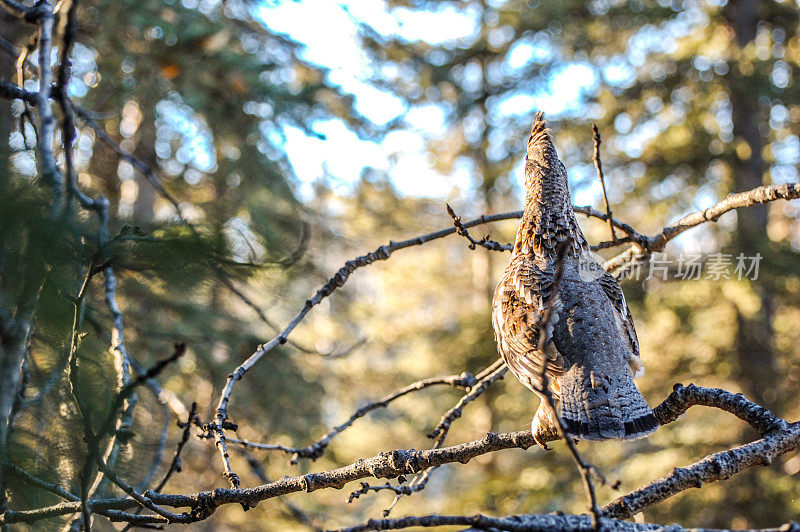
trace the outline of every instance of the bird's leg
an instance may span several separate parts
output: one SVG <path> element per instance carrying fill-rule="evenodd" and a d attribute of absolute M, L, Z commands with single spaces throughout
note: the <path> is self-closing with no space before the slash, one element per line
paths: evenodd
<path fill-rule="evenodd" d="M 536 443 L 545 450 L 550 450 L 546 442 L 553 439 L 553 435 L 558 433 L 557 424 L 553 411 L 549 406 L 546 400 L 543 398 L 533 418 L 531 425 L 531 432 Z"/>

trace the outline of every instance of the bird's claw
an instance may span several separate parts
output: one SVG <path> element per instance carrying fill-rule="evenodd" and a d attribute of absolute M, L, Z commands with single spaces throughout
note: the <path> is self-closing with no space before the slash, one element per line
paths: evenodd
<path fill-rule="evenodd" d="M 547 451 L 552 450 L 548 446 L 546 442 L 541 440 L 539 436 L 535 431 L 533 435 L 534 440 L 536 444 L 544 450 Z"/>

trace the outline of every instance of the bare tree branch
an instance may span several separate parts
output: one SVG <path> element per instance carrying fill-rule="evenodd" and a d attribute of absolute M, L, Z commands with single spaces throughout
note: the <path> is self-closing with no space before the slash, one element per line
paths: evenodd
<path fill-rule="evenodd" d="M 462 223 L 461 217 L 456 215 L 454 211 L 449 204 L 445 203 L 447 212 L 451 216 L 455 228 L 458 235 L 465 237 L 470 243 L 468 247 L 472 250 L 476 250 L 476 246 L 480 246 L 492 251 L 509 251 L 514 247 L 510 244 L 504 245 L 489 239 L 489 235 L 484 236 L 481 240 L 477 241 L 472 237 Z"/>
<path fill-rule="evenodd" d="M 608 271 L 613 271 L 639 257 L 645 257 L 654 252 L 661 252 L 669 242 L 683 232 L 707 222 L 715 222 L 724 214 L 732 210 L 779 200 L 790 200 L 800 198 L 800 183 L 787 183 L 778 185 L 766 185 L 744 192 L 733 194 L 709 208 L 689 214 L 663 229 L 660 233 L 637 242 L 630 248 L 605 262 L 602 266 Z"/>
<path fill-rule="evenodd" d="M 463 373 L 459 375 L 455 375 L 424 379 L 413 383 L 377 401 L 369 403 L 361 407 L 344 422 L 333 428 L 321 438 L 309 445 L 301 448 L 284 446 L 277 444 L 269 444 L 253 442 L 243 439 L 227 438 L 230 443 L 242 445 L 250 448 L 262 450 L 279 450 L 292 455 L 291 463 L 295 464 L 302 458 L 309 458 L 315 460 L 322 456 L 333 438 L 348 428 L 358 419 L 376 409 L 386 407 L 392 402 L 410 393 L 422 390 L 435 385 L 446 385 L 462 389 L 470 389 L 479 381 L 469 373 Z"/>
<path fill-rule="evenodd" d="M 473 386 L 469 390 L 456 404 L 443 415 L 439 423 L 427 436 L 435 440 L 434 448 L 438 448 L 444 441 L 454 420 L 461 417 L 464 407 L 479 397 L 494 383 L 499 380 L 503 379 L 508 370 L 504 363 L 499 364 L 495 363 L 496 368 L 483 377 Z"/>
<path fill-rule="evenodd" d="M 596 124 L 592 124 L 593 138 L 594 144 L 593 159 L 602 190 L 603 197 L 606 210 L 607 222 L 609 227 L 611 238 L 611 242 L 614 243 L 618 240 L 614 228 L 613 217 L 607 193 L 601 159 L 600 152 L 601 136 Z"/>
<path fill-rule="evenodd" d="M 371 520 L 361 525 L 336 530 L 335 532 L 361 532 L 385 530 L 395 530 L 416 527 L 428 528 L 450 526 L 468 526 L 470 530 L 512 531 L 517 532 L 575 532 L 596 530 L 588 515 L 527 514 L 504 517 L 493 517 L 480 514 L 474 515 L 434 515 L 411 516 L 394 519 Z M 671 532 L 681 532 L 686 529 L 677 525 L 666 526 L 651 524 L 642 524 L 604 518 L 600 520 L 603 530 L 611 532 L 639 532 L 648 531 Z M 701 532 L 702 529 L 692 529 L 693 532 Z"/>
<path fill-rule="evenodd" d="M 190 514 L 181 514 L 171 522 L 189 523 L 206 519 L 219 505 L 237 503 L 252 506 L 261 501 L 300 491 L 310 492 L 330 488 L 339 489 L 349 482 L 369 477 L 390 478 L 419 472 L 429 467 L 452 463 L 466 463 L 474 457 L 504 449 L 517 448 L 525 449 L 535 444 L 530 430 L 512 433 L 498 434 L 490 433 L 480 439 L 449 447 L 425 451 L 397 450 L 383 453 L 334 470 L 284 478 L 252 488 L 238 489 L 220 489 L 188 495 L 159 494 L 148 490 L 142 495 L 153 503 L 162 506 L 191 508 Z M 800 423 L 793 423 L 751 443 L 712 455 L 701 461 L 653 483 L 651 487 L 646 487 L 625 496 L 603 509 L 604 516 L 631 515 L 646 507 L 697 484 L 698 480 L 705 482 L 725 479 L 750 466 L 763 465 L 765 461 L 800 447 Z M 80 502 L 66 502 L 54 506 L 27 511 L 8 511 L 0 517 L 0 524 L 20 522 L 32 523 L 41 519 L 80 511 Z M 129 498 L 88 500 L 87 506 L 93 510 L 123 510 L 138 502 Z"/>
<path fill-rule="evenodd" d="M 792 423 L 784 429 L 778 429 L 759 440 L 740 446 L 710 455 L 686 468 L 675 468 L 671 474 L 667 475 L 616 499 L 602 508 L 603 515 L 610 517 L 627 518 L 652 505 L 690 488 L 699 488 L 705 483 L 714 482 L 727 479 L 746 468 L 756 465 L 768 466 L 776 457 L 800 447 L 800 423 Z"/>
<path fill-rule="evenodd" d="M 161 482 L 152 490 L 159 493 L 169 480 L 173 473 L 181 471 L 181 461 L 180 457 L 184 447 L 188 441 L 191 427 L 195 418 L 197 407 L 197 403 L 192 403 L 187 421 L 184 424 L 179 422 L 179 426 L 183 428 L 183 431 L 181 439 L 178 444 L 175 454 L 168 470 Z"/>
<path fill-rule="evenodd" d="M 653 409 L 653 413 L 660 424 L 664 425 L 674 421 L 692 406 L 697 405 L 709 406 L 723 410 L 732 414 L 746 422 L 761 434 L 765 435 L 775 430 L 782 429 L 787 426 L 787 422 L 775 415 L 767 409 L 746 399 L 741 393 L 733 394 L 722 389 L 698 387 L 693 384 L 684 387 L 679 383 L 673 386 L 673 391 L 664 402 Z"/>
<path fill-rule="evenodd" d="M 476 382 L 469 388 L 467 393 L 450 409 L 443 415 L 438 425 L 427 436 L 435 441 L 431 449 L 441 448 L 449 432 L 452 422 L 461 417 L 464 408 L 483 394 L 493 384 L 504 377 L 508 370 L 503 360 L 499 359 L 476 376 Z M 407 485 L 402 485 L 407 480 L 402 475 L 398 479 L 401 485 L 394 486 L 387 482 L 383 485 L 375 486 L 362 482 L 360 489 L 353 492 L 347 497 L 349 503 L 363 494 L 385 490 L 394 491 L 395 497 L 388 507 L 383 510 L 384 517 L 388 516 L 403 495 L 409 495 L 424 490 L 432 474 L 439 466 L 434 466 L 416 474 Z"/>

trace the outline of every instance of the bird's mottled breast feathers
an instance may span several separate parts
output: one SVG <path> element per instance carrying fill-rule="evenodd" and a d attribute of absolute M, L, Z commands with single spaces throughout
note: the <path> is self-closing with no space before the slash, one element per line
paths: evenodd
<path fill-rule="evenodd" d="M 564 362 L 552 345 L 553 324 L 558 321 L 558 303 L 554 289 L 555 271 L 551 269 L 541 269 L 529 258 L 518 256 L 510 264 L 495 291 L 493 302 L 492 316 L 495 335 L 499 351 L 511 370 L 523 383 L 534 391 L 541 386 L 540 379 L 543 364 L 547 364 L 546 370 L 549 378 L 559 374 L 563 371 Z M 540 324 L 545 310 L 549 305 L 553 305 L 546 329 L 542 334 Z"/>

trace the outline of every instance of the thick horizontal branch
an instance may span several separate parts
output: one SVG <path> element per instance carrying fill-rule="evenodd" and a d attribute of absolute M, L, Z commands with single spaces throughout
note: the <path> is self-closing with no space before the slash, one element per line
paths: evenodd
<path fill-rule="evenodd" d="M 685 387 L 681 384 L 676 384 L 673 388 L 673 392 L 659 405 L 652 410 L 660 425 L 664 425 L 675 420 L 692 406 L 699 405 L 714 407 L 733 414 L 749 424 L 762 435 L 787 426 L 787 422 L 775 415 L 767 409 L 746 399 L 741 393 L 734 394 L 721 389 L 700 387 L 690 384 Z"/>
<path fill-rule="evenodd" d="M 29 104 L 33 105 L 37 105 L 37 93 L 25 90 L 13 83 L 2 80 L 0 80 L 0 98 L 9 99 L 19 99 L 24 101 Z"/>
<path fill-rule="evenodd" d="M 470 530 L 494 530 L 528 532 L 587 532 L 597 530 L 593 525 L 589 515 L 563 515 L 554 513 L 552 514 L 526 514 L 503 517 L 493 517 L 480 514 L 474 515 L 441 515 L 411 516 L 394 519 L 373 519 L 362 525 L 341 529 L 335 532 L 358 532 L 405 529 L 415 527 L 427 528 L 449 526 L 468 526 Z M 644 532 L 648 531 L 669 532 L 729 532 L 721 529 L 703 529 L 697 528 L 687 529 L 677 524 L 667 525 L 644 523 L 635 523 L 614 519 L 602 518 L 600 524 L 604 532 Z M 800 528 L 796 523 L 790 523 L 781 527 L 775 528 L 761 529 L 757 532 L 798 532 Z"/>
<path fill-rule="evenodd" d="M 512 433 L 500 434 L 489 433 L 484 438 L 454 446 L 431 450 L 398 450 L 383 452 L 370 458 L 360 460 L 350 465 L 324 472 L 284 478 L 252 488 L 236 489 L 221 489 L 189 495 L 160 494 L 149 490 L 142 495 L 150 501 L 161 506 L 193 508 L 190 513 L 173 522 L 191 522 L 205 519 L 220 505 L 236 503 L 252 507 L 258 502 L 296 492 L 310 492 L 328 488 L 340 489 L 347 483 L 364 478 L 395 478 L 400 475 L 418 473 L 426 468 L 455 462 L 466 463 L 474 457 L 499 450 L 513 448 L 527 448 L 535 444 L 529 430 Z M 80 502 L 68 502 L 49 507 L 28 511 L 9 511 L 3 514 L 0 524 L 23 522 L 31 523 L 43 518 L 80 512 Z M 106 500 L 96 500 L 88 502 L 90 509 L 125 509 L 137 503 L 128 497 Z"/>

